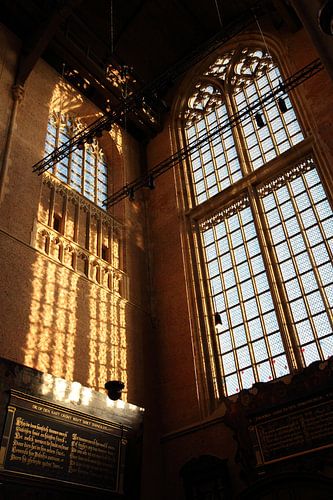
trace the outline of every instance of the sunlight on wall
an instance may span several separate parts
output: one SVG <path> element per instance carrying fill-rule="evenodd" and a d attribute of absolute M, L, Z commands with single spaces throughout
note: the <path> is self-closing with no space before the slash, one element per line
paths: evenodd
<path fill-rule="evenodd" d="M 48 373 L 44 373 L 42 377 L 42 381 L 41 392 L 43 396 L 52 396 L 52 400 L 53 399 L 57 401 L 62 401 L 74 403 L 79 403 L 85 406 L 89 406 L 93 396 L 92 389 L 83 386 L 78 382 L 73 382 L 67 381 L 61 378 L 56 378 Z"/>
<path fill-rule="evenodd" d="M 65 114 L 67 113 L 74 114 L 79 111 L 80 118 L 88 122 L 93 121 L 103 116 L 102 111 L 96 111 L 90 106 L 84 106 L 85 102 L 81 94 L 74 89 L 70 84 L 63 80 L 60 80 L 55 86 L 51 99 L 49 108 L 51 113 L 53 112 Z M 109 132 L 113 139 L 116 138 L 116 143 L 118 148 L 121 149 L 121 135 L 120 130 L 118 127 L 116 131 Z"/>
<path fill-rule="evenodd" d="M 125 313 L 126 300 L 95 284 L 91 284 L 89 295 L 78 298 L 79 275 L 55 264 L 41 255 L 37 255 L 33 268 L 32 299 L 30 315 L 30 331 L 26 342 L 24 363 L 43 372 L 51 373 L 55 377 L 62 377 L 69 381 L 73 381 L 75 368 L 76 344 L 83 341 L 87 342 L 86 360 L 82 360 L 82 353 L 78 365 L 85 367 L 81 380 L 94 390 L 104 391 L 104 384 L 109 380 L 120 380 L 125 383 L 123 397 L 126 401 L 127 370 L 126 349 Z M 50 388 L 47 384 L 47 379 L 45 379 L 45 393 L 52 391 L 60 400 L 66 398 L 61 379 Z M 74 381 L 69 398 L 74 401 L 81 389 L 81 385 Z M 85 326 L 78 331 L 78 314 L 84 315 L 80 324 Z M 89 401 L 89 394 L 80 394 L 80 399 Z"/>
<path fill-rule="evenodd" d="M 91 288 L 89 300 L 89 314 L 90 318 L 89 333 L 89 364 L 88 385 L 98 390 L 104 391 L 104 384 L 109 380 L 121 380 L 125 385 L 125 389 L 123 392 L 123 399 L 126 399 L 127 372 L 126 351 L 125 316 L 124 312 L 125 304 L 125 300 L 116 295 L 113 295 L 98 287 Z"/>
<path fill-rule="evenodd" d="M 96 410 L 96 402 L 99 408 L 104 409 L 112 408 L 114 410 L 126 410 L 138 415 L 144 413 L 145 409 L 120 399 L 118 400 L 111 400 L 106 394 L 104 398 L 102 398 L 91 389 L 83 386 L 78 382 L 70 382 L 60 378 L 54 377 L 50 374 L 45 373 L 42 377 L 41 393 L 43 396 L 47 396 L 53 400 L 62 403 L 72 403 L 85 406 L 93 406 Z"/>
<path fill-rule="evenodd" d="M 76 310 L 77 306 L 76 293 L 78 278 L 76 274 L 66 272 L 60 267 L 53 264 L 42 256 L 37 254 L 33 269 L 32 296 L 30 316 L 30 329 L 25 348 L 25 364 L 44 372 L 51 372 L 56 376 L 62 377 L 71 380 L 74 374 L 74 363 L 76 332 Z"/>
<path fill-rule="evenodd" d="M 59 83 L 55 85 L 50 104 L 50 112 L 60 112 L 65 113 L 72 112 L 81 107 L 83 102 L 83 98 L 79 93 L 75 92 L 73 88 L 67 83 L 61 80 Z"/>
<path fill-rule="evenodd" d="M 44 394 L 51 394 L 58 400 L 80 401 L 88 405 L 91 398 L 91 389 L 105 392 L 104 385 L 109 380 L 121 380 L 125 385 L 122 398 L 126 399 L 127 387 L 127 370 L 125 316 L 126 300 L 119 295 L 127 296 L 126 277 L 120 269 L 119 243 L 122 231 L 117 228 L 106 234 L 112 261 L 106 264 L 97 248 L 97 223 L 89 225 L 89 239 L 96 242 L 94 248 L 86 244 L 87 228 L 86 219 L 88 210 L 91 218 L 96 215 L 95 208 L 82 197 L 78 201 L 71 196 L 71 186 L 63 187 L 59 181 L 53 182 L 51 173 L 48 181 L 44 183 L 39 209 L 31 244 L 38 249 L 32 269 L 32 296 L 29 320 L 29 331 L 24 348 L 24 364 L 53 376 L 52 383 L 45 377 Z M 101 113 L 62 79 L 55 87 L 50 104 L 50 112 L 78 115 L 89 122 L 94 121 Z M 114 124 L 109 133 L 117 152 L 121 152 L 123 145 L 122 131 Z M 54 227 L 54 213 L 62 215 L 63 227 Z M 85 256 L 84 268 L 78 264 L 81 253 Z M 76 209 L 83 206 L 84 222 L 80 220 L 81 209 Z M 72 220 L 66 207 L 72 207 Z M 66 379 L 72 386 L 65 385 L 62 379 Z M 98 271 L 92 266 L 99 264 Z M 81 382 L 72 382 L 74 377 Z M 91 388 L 84 388 L 81 383 Z M 99 220 L 104 220 L 104 214 Z M 38 232 L 41 225 L 43 230 Z"/>
<path fill-rule="evenodd" d="M 112 140 L 116 147 L 119 154 L 121 154 L 123 151 L 123 139 L 122 132 L 119 126 L 115 124 L 113 124 L 110 134 Z"/>

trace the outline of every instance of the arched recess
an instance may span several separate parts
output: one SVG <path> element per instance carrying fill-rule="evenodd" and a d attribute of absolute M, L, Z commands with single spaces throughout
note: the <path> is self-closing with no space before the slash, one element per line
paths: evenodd
<path fill-rule="evenodd" d="M 295 68 L 287 68 L 284 50 L 270 37 L 263 38 L 257 34 L 245 34 L 231 41 L 194 68 L 185 78 L 173 108 L 173 134 L 174 148 L 188 147 L 190 153 L 177 172 L 184 212 L 183 220 L 185 267 L 190 288 L 190 309 L 194 320 L 192 334 L 195 351 L 201 353 L 197 358 L 198 387 L 203 413 L 209 412 L 221 398 L 251 387 L 255 382 L 266 382 L 301 369 L 317 359 L 324 359 L 333 354 L 328 346 L 333 334 L 332 304 L 326 274 L 332 254 L 329 243 L 332 237 L 327 225 L 333 222 L 329 194 L 328 170 L 320 150 L 316 147 L 306 108 L 298 89 L 290 94 L 271 94 L 281 88 L 283 79 L 292 74 Z M 320 247 L 312 244 L 305 206 L 297 196 L 301 193 L 315 215 L 315 226 L 321 234 L 326 268 L 320 268 Z M 301 270 L 306 251 L 309 255 L 317 287 L 318 297 L 310 294 Z M 275 234 L 279 229 L 287 243 L 289 254 L 281 258 L 279 242 Z M 297 298 L 291 294 L 292 267 L 300 283 Z M 232 241 L 237 234 L 243 249 L 243 260 L 234 250 L 238 245 Z M 300 236 L 305 251 L 295 249 L 294 235 Z M 295 209 L 290 217 L 283 213 L 288 203 Z M 297 299 L 304 307 L 304 317 L 298 315 Z M 195 111 L 199 117 L 190 134 L 188 120 L 195 122 Z M 273 210 L 278 211 L 280 228 L 273 221 Z M 305 322 L 310 333 L 307 339 L 301 335 Z M 326 213 L 321 216 L 316 209 L 322 202 Z M 288 224 L 299 224 L 294 234 L 287 228 Z M 325 324 L 325 339 L 321 338 L 321 319 Z M 253 93 L 249 92 L 248 75 L 253 80 Z M 254 111 L 247 111 L 254 101 L 260 104 Z M 314 312 L 316 301 L 320 295 L 320 311 Z M 288 191 L 289 200 L 281 198 L 283 189 Z M 273 97 L 261 104 L 263 97 L 270 93 Z M 300 192 L 296 192 L 296 183 L 303 185 Z M 209 119 L 217 132 L 211 133 Z M 243 120 L 234 119 L 241 111 Z M 210 108 L 203 122 L 205 107 Z M 263 273 L 262 283 L 255 277 Z M 313 186 L 318 192 L 312 199 Z M 223 156 L 221 166 L 216 161 Z M 248 236 L 253 228 L 253 240 Z"/>

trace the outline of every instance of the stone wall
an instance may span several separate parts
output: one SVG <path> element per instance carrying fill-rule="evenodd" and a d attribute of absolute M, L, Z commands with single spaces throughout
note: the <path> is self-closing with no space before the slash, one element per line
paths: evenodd
<path fill-rule="evenodd" d="M 1 355 L 31 367 L 86 384 L 100 391 L 109 378 L 124 379 L 128 399 L 143 404 L 144 398 L 142 360 L 143 335 L 149 324 L 149 303 L 145 283 L 145 239 L 143 227 L 144 211 L 140 208 L 134 209 L 125 203 L 110 212 L 110 222 L 115 215 L 117 225 L 121 228 L 119 246 L 120 264 L 116 263 L 124 278 L 123 290 L 111 290 L 90 279 L 78 270 L 74 271 L 64 265 L 50 252 L 46 253 L 36 238 L 36 222 L 47 223 L 42 215 L 48 211 L 49 199 L 45 194 L 44 178 L 32 172 L 32 166 L 44 156 L 44 147 L 49 110 L 55 99 L 55 92 L 60 80 L 60 76 L 41 59 L 26 82 L 23 97 L 19 104 L 14 125 L 0 210 L 1 277 L 0 281 L 1 309 Z M 138 146 L 127 134 L 116 128 L 100 140 L 109 164 L 113 189 L 117 189 L 139 172 Z M 1 71 L 0 128 L 1 160 L 3 162 L 13 101 L 12 92 L 20 42 L 2 26 L 1 33 Z M 100 116 L 100 112 L 88 101 L 67 86 L 62 103 L 63 109 L 76 112 L 87 125 Z M 90 204 L 88 211 L 94 210 L 103 215 L 103 211 Z"/>
<path fill-rule="evenodd" d="M 209 455 L 228 460 L 228 470 L 232 485 L 233 494 L 237 494 L 245 487 L 232 430 L 225 424 L 222 417 L 218 422 L 214 419 L 224 413 L 219 406 L 212 412 L 206 404 L 209 396 L 205 392 L 205 379 L 208 375 L 202 369 L 200 331 L 196 325 L 195 317 L 198 313 L 198 304 L 194 302 L 193 285 L 194 276 L 191 271 L 189 249 L 184 214 L 183 193 L 180 180 L 183 165 L 179 165 L 156 180 L 156 189 L 149 195 L 150 231 L 150 252 L 153 275 L 152 281 L 154 325 L 157 357 L 159 370 L 156 384 L 159 400 L 163 458 L 165 462 L 165 498 L 185 499 L 180 472 L 183 466 L 190 461 L 204 455 Z M 333 158 L 332 129 L 332 119 L 333 85 L 327 73 L 323 70 L 295 89 L 293 96 L 304 128 L 312 136 L 314 148 L 321 162 L 323 177 L 328 191 L 333 188 L 329 181 L 329 169 Z M 319 57 L 303 29 L 293 33 L 282 29 L 279 33 L 267 25 L 265 33 L 274 46 L 279 48 L 281 66 L 287 75 L 292 74 Z M 148 144 L 148 156 L 150 169 L 176 152 L 174 123 L 170 119 L 163 132 Z M 176 102 L 178 93 L 176 88 L 168 100 Z M 179 84 L 183 90 L 190 81 L 185 75 L 184 82 Z M 251 29 L 240 38 L 251 40 Z M 254 38 L 261 40 L 253 27 Z M 230 40 L 229 47 L 238 40 Z"/>

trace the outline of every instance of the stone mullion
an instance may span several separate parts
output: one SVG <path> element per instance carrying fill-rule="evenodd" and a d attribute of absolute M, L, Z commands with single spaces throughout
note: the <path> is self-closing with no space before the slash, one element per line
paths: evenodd
<path fill-rule="evenodd" d="M 289 309 L 287 305 L 288 301 L 284 287 L 281 281 L 278 264 L 275 257 L 269 229 L 266 224 L 266 218 L 264 213 L 257 193 L 253 186 L 249 187 L 250 202 L 259 243 L 261 249 L 267 277 L 270 287 L 272 298 L 281 332 L 281 336 L 289 366 L 292 372 L 303 366 L 301 358 L 298 351 L 294 336 L 292 335 L 293 329 L 293 321 Z"/>
<path fill-rule="evenodd" d="M 61 230 L 62 234 L 66 234 L 66 227 L 68 215 L 68 194 L 66 189 L 66 193 L 64 195 L 63 206 L 62 221 L 62 225 Z"/>
<path fill-rule="evenodd" d="M 214 316 L 211 300 L 209 299 L 210 295 L 209 277 L 207 276 L 207 272 L 202 242 L 202 236 L 197 223 L 192 227 L 197 241 L 198 262 L 200 263 L 200 269 L 199 276 L 201 275 L 202 286 L 199 282 L 199 286 L 202 290 L 200 303 L 202 303 L 202 297 L 206 298 L 205 303 L 207 318 L 207 323 L 203 321 L 205 325 L 202 331 L 207 330 L 210 346 L 205 347 L 205 353 L 210 366 L 212 356 L 214 360 L 214 365 L 216 377 L 216 382 L 220 398 L 224 393 L 221 362 L 219 354 L 219 347 L 217 341 L 217 336 L 215 331 Z M 205 312 L 203 310 L 199 316 L 200 318 L 205 316 Z M 208 322 L 208 328 L 206 327 Z"/>
<path fill-rule="evenodd" d="M 237 153 L 237 157 L 240 163 L 241 170 L 243 177 L 244 177 L 251 172 L 251 167 L 250 169 L 251 162 L 250 158 L 248 154 L 248 150 L 245 138 L 242 132 L 241 127 L 235 126 L 231 128 L 234 139 L 235 147 Z M 225 100 L 229 117 L 230 116 L 234 116 L 238 113 L 238 109 L 234 100 L 231 92 L 225 91 Z"/>
<path fill-rule="evenodd" d="M 52 227 L 53 229 L 53 220 L 54 216 L 55 198 L 56 190 L 55 186 L 52 186 L 50 192 L 50 201 L 49 205 L 48 222 L 48 226 Z"/>
<path fill-rule="evenodd" d="M 102 221 L 103 220 L 99 219 L 97 221 L 97 256 L 101 258 L 102 256 L 102 239 L 103 241 L 102 234 Z"/>

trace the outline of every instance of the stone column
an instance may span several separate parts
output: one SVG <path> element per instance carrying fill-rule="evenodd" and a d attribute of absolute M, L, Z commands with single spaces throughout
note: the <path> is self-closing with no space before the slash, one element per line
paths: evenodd
<path fill-rule="evenodd" d="M 312 41 L 324 66 L 333 81 L 333 37 L 322 32 L 319 25 L 318 18 L 319 12 L 324 3 L 324 0 L 291 0 L 291 3 L 295 10 L 304 27 Z"/>
<path fill-rule="evenodd" d="M 16 124 L 16 117 L 19 104 L 22 100 L 24 96 L 24 87 L 21 85 L 14 85 L 12 88 L 13 104 L 9 124 L 6 141 L 3 153 L 3 157 L 2 162 L 0 169 L 0 204 L 2 203 L 4 196 L 6 180 L 8 172 L 9 163 L 9 159 L 10 155 L 14 129 Z"/>

